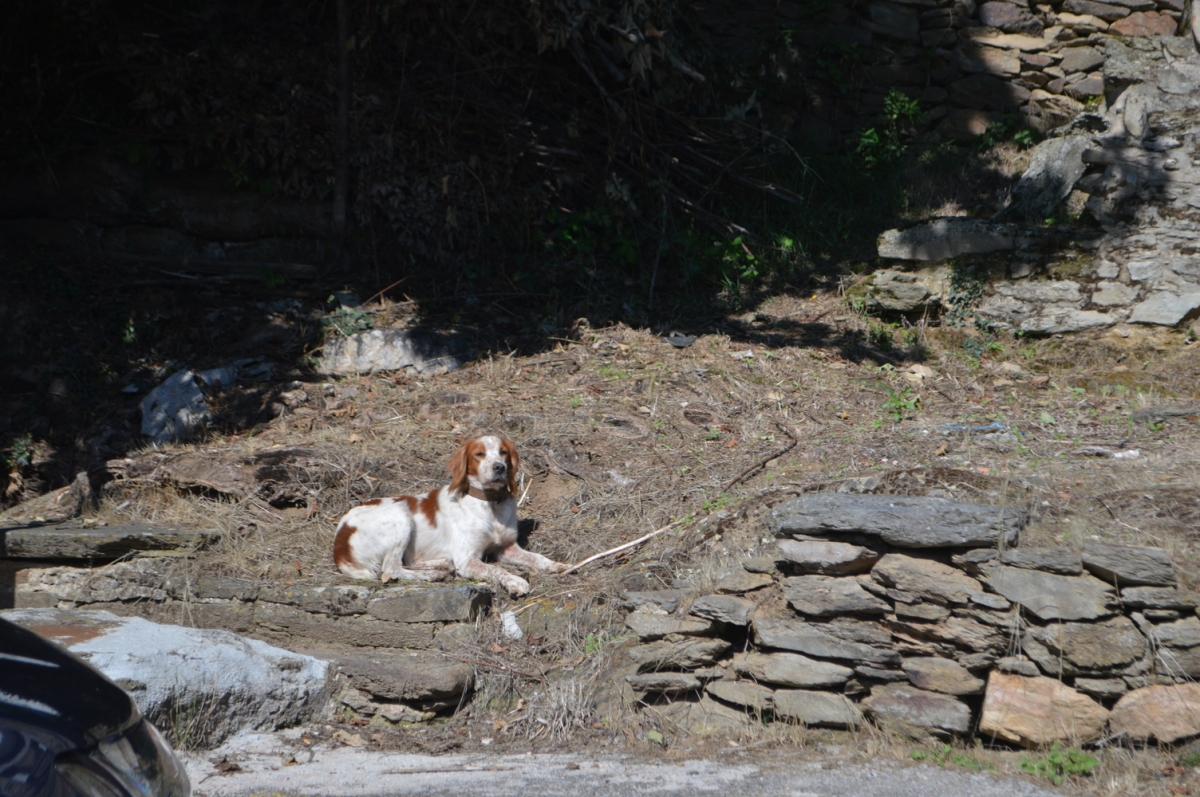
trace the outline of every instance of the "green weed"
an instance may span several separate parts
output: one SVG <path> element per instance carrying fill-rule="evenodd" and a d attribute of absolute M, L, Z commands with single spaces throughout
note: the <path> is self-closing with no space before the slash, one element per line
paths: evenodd
<path fill-rule="evenodd" d="M 927 760 L 943 768 L 948 763 L 974 771 L 993 770 L 993 765 L 985 764 L 965 754 L 954 751 L 951 745 L 946 744 L 939 749 L 932 751 L 915 750 L 910 755 L 913 760 Z"/>
<path fill-rule="evenodd" d="M 881 407 L 884 412 L 889 414 L 892 421 L 897 423 L 903 420 L 906 414 L 915 411 L 921 403 L 921 396 L 913 394 L 910 388 L 906 387 L 899 391 L 888 388 L 888 398 Z"/>
<path fill-rule="evenodd" d="M 1068 777 L 1089 775 L 1099 763 L 1097 759 L 1077 749 L 1062 750 L 1058 742 L 1055 742 L 1045 757 L 1038 759 L 1021 759 L 1020 768 L 1027 773 L 1047 778 L 1057 787 Z"/>
<path fill-rule="evenodd" d="M 359 332 L 374 328 L 374 320 L 371 315 L 358 308 L 341 306 L 322 319 L 322 324 L 327 330 L 343 336 L 349 336 Z M 336 301 L 332 295 L 328 301 Z"/>

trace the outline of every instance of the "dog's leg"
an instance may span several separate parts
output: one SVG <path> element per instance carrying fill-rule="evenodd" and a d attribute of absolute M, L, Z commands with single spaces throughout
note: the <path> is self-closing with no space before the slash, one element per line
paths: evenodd
<path fill-rule="evenodd" d="M 530 585 L 525 579 L 510 573 L 494 565 L 489 564 L 476 559 L 470 558 L 456 565 L 456 569 L 459 575 L 465 578 L 491 581 L 504 589 L 513 597 L 520 597 L 527 594 L 530 590 Z"/>
<path fill-rule="evenodd" d="M 558 573 L 568 569 L 571 565 L 555 562 L 540 554 L 528 551 L 513 543 L 499 552 L 497 557 L 500 562 L 519 565 L 543 572 Z"/>
<path fill-rule="evenodd" d="M 381 567 L 380 579 L 385 583 L 391 580 L 407 580 L 438 581 L 447 577 L 453 570 L 452 561 L 444 559 L 431 560 L 415 563 L 405 568 L 403 562 L 403 550 L 397 547 L 386 557 Z"/>

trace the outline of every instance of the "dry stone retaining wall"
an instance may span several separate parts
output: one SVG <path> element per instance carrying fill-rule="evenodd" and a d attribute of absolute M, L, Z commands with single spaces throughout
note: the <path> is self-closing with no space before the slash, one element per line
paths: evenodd
<path fill-rule="evenodd" d="M 1200 733 L 1200 690 L 1191 680 L 1200 675 L 1200 622 L 1195 613 L 1196 597 L 1178 589 L 1175 571 L 1165 550 L 1091 542 L 1081 548 L 1020 548 L 1016 543 L 1028 516 L 1020 510 L 937 499 L 812 493 L 774 508 L 768 529 L 779 540 L 773 557 L 749 560 L 682 612 L 678 591 L 626 593 L 628 627 L 638 639 L 629 652 L 639 672 L 627 677 L 647 714 L 695 732 L 735 726 L 754 714 L 811 725 L 850 729 L 868 721 L 918 737 L 981 736 L 1020 745 L 1094 741 L 1109 734 L 1135 741 L 1173 742 Z"/>

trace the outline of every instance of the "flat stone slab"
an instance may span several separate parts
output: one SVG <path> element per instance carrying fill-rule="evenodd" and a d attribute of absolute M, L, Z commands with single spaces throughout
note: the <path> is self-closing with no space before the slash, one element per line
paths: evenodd
<path fill-rule="evenodd" d="M 1045 646 L 1045 650 L 1038 650 L 1037 646 L 1027 645 L 1027 653 L 1049 675 L 1090 675 L 1127 666 L 1141 659 L 1147 651 L 1147 640 L 1128 617 L 1119 616 L 1107 621 L 1095 623 L 1055 623 L 1042 627 L 1033 627 L 1028 630 L 1028 636 Z"/>
<path fill-rule="evenodd" d="M 649 673 L 645 674 L 627 676 L 626 680 L 635 691 L 648 692 L 667 694 L 675 694 L 701 689 L 701 681 L 693 675 L 688 673 Z"/>
<path fill-rule="evenodd" d="M 213 745 L 236 733 L 250 730 L 271 731 L 307 720 L 324 708 L 329 670 L 328 662 L 282 649 L 226 631 L 200 629 L 154 623 L 138 617 L 121 617 L 110 612 L 54 609 L 18 609 L 0 613 L 6 619 L 61 644 L 123 687 L 134 699 L 143 713 L 161 728 L 191 734 L 191 741 L 204 745 Z M 192 714 L 181 720 L 181 709 Z M 183 720 L 188 727 L 176 727 Z"/>
<path fill-rule="evenodd" d="M 625 606 L 635 609 L 642 606 L 654 606 L 668 613 L 673 613 L 679 608 L 683 595 L 682 590 L 669 589 L 667 590 L 629 591 L 622 593 L 622 600 Z"/>
<path fill-rule="evenodd" d="M 1079 576 L 1064 576 L 1032 570 L 1001 566 L 988 572 L 982 579 L 988 587 L 1012 602 L 1017 603 L 1043 621 L 1072 620 L 1094 620 L 1109 616 L 1114 612 L 1108 607 L 1116 602 L 1116 594 L 1111 586 L 1089 575 Z"/>
<path fill-rule="evenodd" d="M 806 615 L 818 617 L 834 617 L 848 614 L 883 615 L 891 609 L 888 603 L 870 594 L 852 577 L 835 577 L 816 575 L 808 575 L 783 579 L 781 584 L 785 598 L 795 611 Z"/>
<path fill-rule="evenodd" d="M 768 519 L 768 527 L 777 538 L 795 534 L 825 536 L 844 534 L 865 534 L 875 536 L 892 545 L 905 548 L 980 547 L 1015 546 L 1020 532 L 1028 521 L 1028 513 L 1022 509 L 956 502 L 938 498 L 862 494 L 815 493 L 795 498 L 773 509 Z"/>
<path fill-rule="evenodd" d="M 754 613 L 756 605 L 753 601 L 729 595 L 709 595 L 698 598 L 693 604 L 689 611 L 691 615 L 736 626 L 744 626 L 748 625 Z"/>
<path fill-rule="evenodd" d="M 1168 553 L 1162 548 L 1111 545 L 1102 543 L 1089 543 L 1084 546 L 1082 557 L 1083 566 L 1090 572 L 1107 583 L 1115 583 L 1120 586 L 1176 586 L 1176 574 Z"/>
<path fill-rule="evenodd" d="M 212 530 L 188 530 L 168 529 L 139 525 L 78 528 L 44 527 L 0 530 L 0 558 L 39 559 L 61 560 L 68 559 L 115 559 L 143 552 L 190 552 L 211 544 L 220 538 L 220 533 Z"/>
<path fill-rule="evenodd" d="M 635 633 L 642 642 L 656 641 L 672 634 L 688 636 L 705 636 L 714 630 L 713 621 L 688 618 L 677 618 L 670 615 L 639 610 L 630 613 L 625 620 L 626 626 Z"/>
<path fill-rule="evenodd" d="M 829 662 L 820 661 L 795 653 L 770 653 L 748 652 L 734 657 L 732 664 L 734 671 L 741 675 L 750 677 L 759 682 L 792 688 L 841 687 L 855 672 L 847 667 Z"/>
<path fill-rule="evenodd" d="M 821 626 L 798 620 L 761 620 L 754 623 L 753 630 L 755 643 L 764 647 L 796 652 L 810 656 L 874 664 L 899 665 L 900 656 L 893 651 L 881 649 L 857 642 L 841 639 L 823 630 Z"/>
<path fill-rule="evenodd" d="M 1121 600 L 1126 607 L 1134 609 L 1161 609 L 1186 611 L 1193 610 L 1197 604 L 1196 596 L 1190 593 L 1185 593 L 1173 588 L 1151 587 L 1128 587 L 1120 590 Z"/>
<path fill-rule="evenodd" d="M 776 690 L 774 697 L 774 712 L 776 717 L 789 719 L 806 725 L 847 729 L 859 726 L 863 722 L 862 711 L 843 695 L 826 692 L 803 690 Z"/>
<path fill-rule="evenodd" d="M 474 687 L 474 672 L 471 665 L 455 661 L 429 651 L 408 651 L 404 652 L 390 652 L 385 655 L 370 653 L 352 654 L 340 657 L 336 662 L 337 669 L 346 676 L 349 685 L 381 700 L 414 702 L 424 707 L 443 707 L 448 703 L 456 703 Z"/>
<path fill-rule="evenodd" d="M 870 696 L 863 701 L 862 705 L 867 714 L 884 724 L 895 723 L 904 726 L 937 732 L 967 733 L 971 726 L 971 713 L 967 705 L 953 696 L 921 690 L 905 684 L 893 683 L 873 687 Z"/>
<path fill-rule="evenodd" d="M 1003 564 L 1019 568 L 1037 570 L 1065 575 L 1080 575 L 1084 571 L 1079 556 L 1073 549 L 1061 547 L 1027 548 L 1020 548 L 1004 551 L 999 554 L 999 561 Z"/>
<path fill-rule="evenodd" d="M 765 709 L 771 708 L 773 704 L 773 690 L 750 682 L 738 682 L 723 680 L 718 680 L 708 684 L 705 689 L 710 695 L 723 701 L 744 707 L 760 714 Z"/>
<path fill-rule="evenodd" d="M 919 689 L 953 695 L 974 695 L 983 693 L 984 681 L 976 677 L 955 661 L 937 657 L 916 657 L 903 659 L 902 670 L 913 685 Z"/>
<path fill-rule="evenodd" d="M 895 229 L 882 232 L 877 242 L 878 257 L 884 258 L 925 261 L 937 261 L 948 260 L 963 254 L 986 253 L 1013 249 L 1017 244 L 1020 229 L 1014 225 L 967 218 L 948 217 L 933 220 L 902 230 Z"/>
<path fill-rule="evenodd" d="M 724 640 L 672 635 L 664 639 L 628 649 L 630 658 L 639 665 L 640 671 L 665 670 L 685 670 L 712 665 L 730 646 L 729 642 Z"/>
<path fill-rule="evenodd" d="M 982 593 L 983 588 L 979 581 L 952 567 L 930 559 L 923 559 L 900 554 L 888 554 L 881 559 L 872 570 L 871 578 L 885 586 L 900 590 L 940 604 L 969 604 L 973 595 Z"/>
<path fill-rule="evenodd" d="M 981 734 L 994 737 L 1010 743 L 1031 747 L 1050 744 L 1056 741 L 1086 741 L 1100 737 L 1110 713 L 1097 702 L 1054 679 L 1040 676 L 1026 677 L 993 671 L 989 676 L 980 726 Z"/>
<path fill-rule="evenodd" d="M 874 564 L 880 558 L 880 554 L 865 547 L 837 542 L 817 540 L 800 540 L 782 539 L 777 541 L 777 546 L 781 560 L 786 562 L 796 571 L 808 574 L 831 575 L 849 575 L 868 572 Z"/>
<path fill-rule="evenodd" d="M 494 592 L 483 584 L 448 588 L 403 589 L 389 594 L 376 593 L 376 597 L 369 601 L 366 608 L 370 615 L 381 620 L 410 623 L 433 622 L 469 622 L 475 620 L 491 603 Z"/>

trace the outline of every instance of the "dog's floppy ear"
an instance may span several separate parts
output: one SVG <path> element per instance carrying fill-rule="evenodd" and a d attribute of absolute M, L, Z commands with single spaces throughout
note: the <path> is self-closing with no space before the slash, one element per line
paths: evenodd
<path fill-rule="evenodd" d="M 510 495 L 515 495 L 517 488 L 516 475 L 519 468 L 519 456 L 515 445 L 511 440 L 503 439 L 501 443 L 501 450 L 507 454 L 509 466 L 507 476 L 507 488 Z"/>
<path fill-rule="evenodd" d="M 457 449 L 450 459 L 448 467 L 452 480 L 449 489 L 451 493 L 464 494 L 469 490 L 468 472 L 469 456 L 471 446 L 473 441 L 467 441 Z"/>

